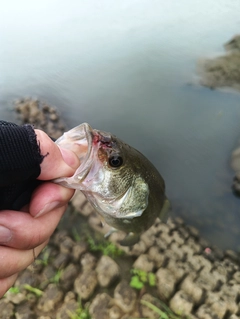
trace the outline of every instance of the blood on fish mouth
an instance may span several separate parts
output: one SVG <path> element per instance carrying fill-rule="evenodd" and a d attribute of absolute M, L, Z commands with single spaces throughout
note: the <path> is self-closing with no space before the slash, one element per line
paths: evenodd
<path fill-rule="evenodd" d="M 93 144 L 96 145 L 99 143 L 100 143 L 101 147 L 104 148 L 112 148 L 112 142 L 111 137 L 102 135 L 98 133 L 95 133 L 93 139 Z"/>

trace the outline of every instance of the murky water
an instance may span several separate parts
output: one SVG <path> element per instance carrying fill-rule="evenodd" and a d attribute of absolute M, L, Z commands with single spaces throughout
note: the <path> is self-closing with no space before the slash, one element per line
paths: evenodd
<path fill-rule="evenodd" d="M 227 1 L 202 0 L 173 2 L 148 0 L 127 1 L 93 0 L 75 0 L 63 1 L 43 0 L 38 3 L 26 0 L 11 0 L 0 5 L 0 112 L 1 118 L 14 120 L 13 115 L 10 111 L 13 99 L 25 96 L 37 97 L 59 108 L 70 127 L 88 121 L 92 127 L 112 132 L 147 155 L 157 167 L 166 181 L 167 193 L 173 205 L 173 213 L 177 216 L 183 216 L 186 222 L 196 225 L 211 242 L 225 248 L 239 249 L 240 201 L 232 195 L 230 190 L 233 173 L 229 166 L 230 155 L 240 139 L 240 95 L 211 90 L 192 85 L 197 58 L 222 51 L 222 44 L 227 41 L 240 30 L 240 0 Z"/>

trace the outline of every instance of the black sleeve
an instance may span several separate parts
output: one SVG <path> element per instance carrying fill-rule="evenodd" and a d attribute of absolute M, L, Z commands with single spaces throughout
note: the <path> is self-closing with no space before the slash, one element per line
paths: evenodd
<path fill-rule="evenodd" d="M 33 190 L 39 183 L 36 179 L 39 175 L 41 171 L 40 165 L 44 157 L 41 153 L 40 148 L 33 127 L 27 124 L 22 126 L 19 126 L 15 124 L 3 121 L 0 121 L 0 209 L 11 209 L 18 210 L 29 201 Z"/>

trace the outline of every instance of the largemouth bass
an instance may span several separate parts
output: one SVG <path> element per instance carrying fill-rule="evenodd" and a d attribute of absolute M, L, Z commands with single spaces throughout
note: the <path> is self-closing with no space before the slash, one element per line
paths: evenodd
<path fill-rule="evenodd" d="M 81 191 L 107 224 L 128 234 L 119 244 L 127 246 L 135 244 L 139 239 L 139 235 L 153 225 L 154 222 L 158 216 L 162 221 L 166 221 L 170 204 L 165 195 L 165 184 L 163 179 L 157 170 L 149 160 L 138 151 L 125 143 L 112 134 L 91 128 L 90 124 L 84 123 L 66 132 L 55 142 L 60 146 L 72 150 L 78 155 L 81 164 L 72 177 L 59 178 L 53 181 L 66 187 L 73 188 Z"/>

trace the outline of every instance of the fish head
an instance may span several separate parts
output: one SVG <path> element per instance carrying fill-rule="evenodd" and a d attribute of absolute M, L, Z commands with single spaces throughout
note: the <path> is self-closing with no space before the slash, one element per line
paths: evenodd
<path fill-rule="evenodd" d="M 56 182 L 68 187 L 79 189 L 102 217 L 106 223 L 116 229 L 122 230 L 127 233 L 139 234 L 150 227 L 154 222 L 157 216 L 161 218 L 161 212 L 165 199 L 165 188 L 164 181 L 154 166 L 138 151 L 110 133 L 98 130 L 92 129 L 89 124 L 84 123 L 66 133 L 56 143 L 64 148 L 68 144 L 67 148 L 72 149 L 74 145 L 81 163 L 73 176 L 54 180 Z"/>

